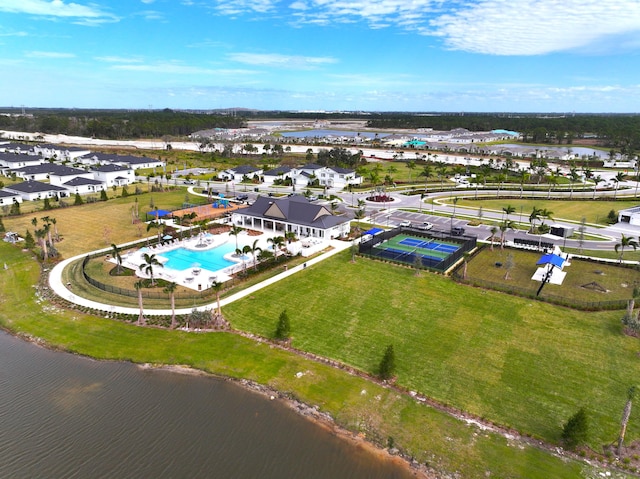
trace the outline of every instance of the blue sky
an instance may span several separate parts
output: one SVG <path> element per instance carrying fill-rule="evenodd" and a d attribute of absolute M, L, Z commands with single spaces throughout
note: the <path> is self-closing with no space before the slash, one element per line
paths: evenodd
<path fill-rule="evenodd" d="M 101 0 L 86 1 L 0 0 L 0 106 L 206 109 L 240 107 L 263 109 L 399 111 L 620 112 L 640 113 L 640 0 L 473 0 L 438 1 L 432 0 Z"/>

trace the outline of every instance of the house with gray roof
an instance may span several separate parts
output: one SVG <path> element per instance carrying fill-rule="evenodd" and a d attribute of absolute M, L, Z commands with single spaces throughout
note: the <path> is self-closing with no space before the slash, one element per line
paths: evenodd
<path fill-rule="evenodd" d="M 107 187 L 116 186 L 124 186 L 135 182 L 135 177 L 133 169 L 114 164 L 108 164 L 95 167 L 91 170 L 93 173 L 95 179 L 106 184 Z"/>
<path fill-rule="evenodd" d="M 263 177 L 263 183 L 266 185 L 273 185 L 276 180 L 284 180 L 292 177 L 293 168 L 286 166 L 281 166 L 264 172 Z"/>
<path fill-rule="evenodd" d="M 283 236 L 289 232 L 293 232 L 300 237 L 310 237 L 326 239 L 331 239 L 346 236 L 350 230 L 350 220 L 343 216 L 335 216 L 325 206 L 311 203 L 301 195 L 282 198 L 260 197 L 248 208 L 237 210 L 233 213 L 232 218 L 233 223 L 242 227 L 259 230 L 277 236 Z"/>
<path fill-rule="evenodd" d="M 28 166 L 33 166 L 43 164 L 45 161 L 41 158 L 37 156 L 12 153 L 0 153 L 0 168 L 7 177 L 11 174 L 10 170 L 14 170 Z"/>
<path fill-rule="evenodd" d="M 317 179 L 320 186 L 331 188 L 344 188 L 348 185 L 353 184 L 362 184 L 363 178 L 356 174 L 355 170 L 336 167 L 327 167 L 311 163 L 295 169 L 292 175 L 296 186 L 300 187 L 304 187 L 309 185 Z"/>
<path fill-rule="evenodd" d="M 218 176 L 222 181 L 228 181 L 241 182 L 245 177 L 251 179 L 256 176 L 260 177 L 263 173 L 263 169 L 254 166 L 248 165 L 242 165 L 237 167 L 225 170 L 219 173 Z"/>
<path fill-rule="evenodd" d="M 56 199 L 69 196 L 69 192 L 66 188 L 37 181 L 33 181 L 29 180 L 24 182 L 4 187 L 4 190 L 10 193 L 18 194 L 25 201 L 30 201 L 39 200 L 47 198 L 54 198 Z"/>
<path fill-rule="evenodd" d="M 66 160 L 70 160 L 87 155 L 91 152 L 86 148 L 65 146 L 53 144 L 41 144 L 33 147 L 34 152 L 46 159 L 54 158 L 61 161 Z"/>
<path fill-rule="evenodd" d="M 106 189 L 106 184 L 98 180 L 92 178 L 80 177 L 76 177 L 60 185 L 69 190 L 69 193 L 74 195 L 77 194 L 83 195 L 84 194 L 89 194 L 99 192 Z"/>
<path fill-rule="evenodd" d="M 11 192 L 4 189 L 0 189 L 0 206 L 9 206 L 15 203 L 22 203 L 22 198 L 19 194 L 15 192 Z"/>

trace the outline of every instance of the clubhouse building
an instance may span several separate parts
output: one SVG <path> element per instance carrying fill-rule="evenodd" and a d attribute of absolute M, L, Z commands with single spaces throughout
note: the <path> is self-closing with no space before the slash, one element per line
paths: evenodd
<path fill-rule="evenodd" d="M 284 198 L 258 197 L 254 204 L 247 208 L 235 211 L 232 216 L 233 224 L 246 228 L 260 230 L 265 232 L 282 236 L 286 233 L 293 232 L 299 237 L 308 237 L 324 239 L 333 239 L 348 235 L 350 228 L 350 220 L 343 216 L 335 216 L 323 205 L 311 203 L 303 196 L 297 195 Z"/>

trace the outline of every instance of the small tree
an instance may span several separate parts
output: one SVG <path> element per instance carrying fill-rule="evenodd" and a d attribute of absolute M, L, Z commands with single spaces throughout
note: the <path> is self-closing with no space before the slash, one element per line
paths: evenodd
<path fill-rule="evenodd" d="M 562 439 L 565 446 L 569 449 L 573 449 L 578 446 L 587 442 L 589 425 L 588 422 L 588 418 L 584 408 L 580 408 L 574 415 L 569 418 L 562 431 Z"/>
<path fill-rule="evenodd" d="M 43 210 L 51 210 L 52 208 L 49 198 L 46 198 L 44 199 Z"/>
<path fill-rule="evenodd" d="M 283 310 L 279 317 L 277 327 L 274 335 L 276 339 L 284 340 L 289 339 L 291 331 L 290 320 L 286 311 L 287 310 Z"/>
<path fill-rule="evenodd" d="M 1 218 L 0 219 L 0 232 L 6 232 L 6 229 Z"/>
<path fill-rule="evenodd" d="M 80 194 L 78 193 L 76 193 L 74 203 L 75 206 L 82 205 L 84 202 Z"/>
<path fill-rule="evenodd" d="M 627 427 L 631 412 L 633 400 L 634 400 L 636 392 L 636 386 L 631 386 L 627 392 L 627 402 L 626 402 L 621 421 L 621 427 L 618 439 L 617 450 L 617 454 L 620 456 L 626 432 Z"/>
<path fill-rule="evenodd" d="M 107 193 L 106 190 L 102 189 L 100 195 L 100 201 L 107 201 L 108 199 Z"/>
<path fill-rule="evenodd" d="M 379 377 L 384 380 L 387 380 L 393 377 L 395 370 L 395 354 L 394 350 L 393 345 L 389 345 L 386 349 L 383 357 L 380 363 L 379 368 Z"/>
<path fill-rule="evenodd" d="M 26 249 L 31 250 L 36 247 L 35 246 L 35 242 L 34 238 L 32 234 L 29 230 L 27 230 L 25 236 L 25 247 Z"/>

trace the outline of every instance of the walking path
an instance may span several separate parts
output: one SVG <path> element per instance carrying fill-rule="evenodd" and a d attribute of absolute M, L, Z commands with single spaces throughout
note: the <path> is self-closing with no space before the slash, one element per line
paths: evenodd
<path fill-rule="evenodd" d="M 69 283 L 65 285 L 62 279 L 62 271 L 71 263 L 85 257 L 88 253 L 84 253 L 58 263 L 51 271 L 49 275 L 49 285 L 54 292 L 62 298 L 81 306 L 105 312 L 133 315 L 139 314 L 139 308 L 123 307 L 102 303 L 84 298 L 74 294 Z M 330 240 L 328 242 L 332 249 L 314 258 L 310 259 L 303 264 L 290 268 L 283 272 L 221 300 L 219 305 L 224 306 L 240 299 L 276 282 L 298 273 L 315 264 L 351 247 L 351 241 Z M 188 314 L 195 310 L 210 310 L 218 307 L 216 302 L 193 308 L 184 308 L 175 310 L 176 315 Z M 164 316 L 173 314 L 171 309 L 149 309 L 145 308 L 144 313 L 151 316 L 156 315 Z M 98 252 L 110 252 L 109 247 Z"/>

